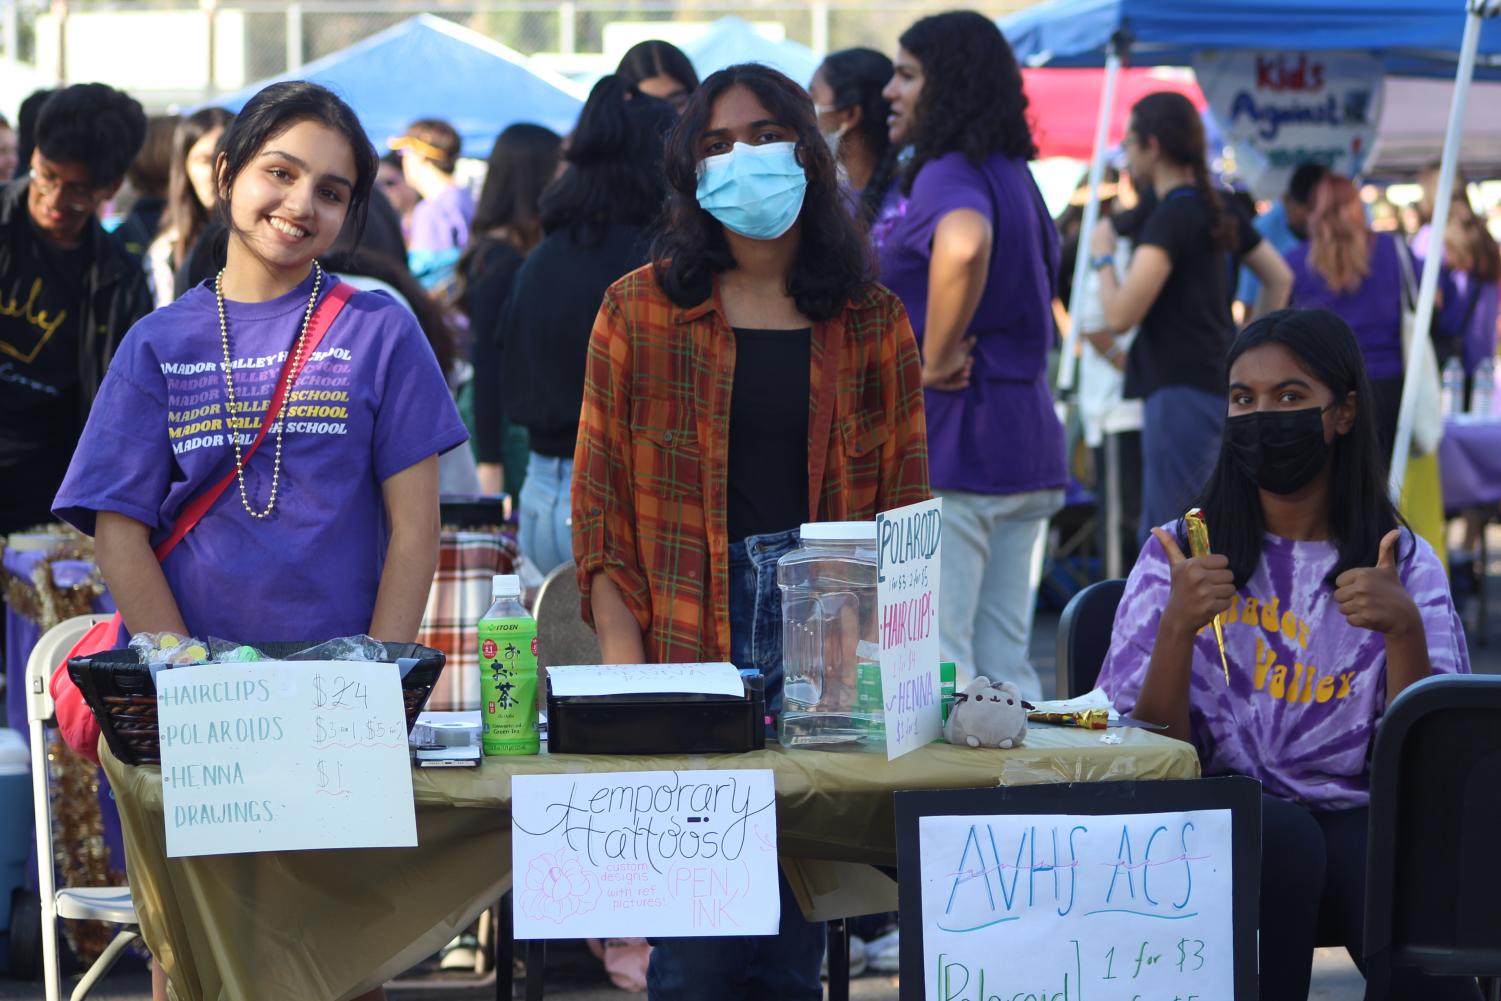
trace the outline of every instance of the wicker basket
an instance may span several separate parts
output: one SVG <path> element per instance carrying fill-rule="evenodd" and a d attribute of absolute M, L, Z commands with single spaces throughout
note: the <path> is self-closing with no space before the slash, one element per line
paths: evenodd
<path fill-rule="evenodd" d="M 160 755 L 156 693 L 149 668 L 132 649 L 119 649 L 69 660 L 69 675 L 82 692 L 100 726 L 112 754 L 127 764 L 160 764 Z M 445 664 L 445 655 L 436 649 L 416 644 L 386 643 L 388 661 L 415 657 L 419 663 L 401 681 L 408 734 L 425 706 Z M 251 645 L 273 658 L 286 658 L 315 644 L 311 643 L 267 643 Z"/>

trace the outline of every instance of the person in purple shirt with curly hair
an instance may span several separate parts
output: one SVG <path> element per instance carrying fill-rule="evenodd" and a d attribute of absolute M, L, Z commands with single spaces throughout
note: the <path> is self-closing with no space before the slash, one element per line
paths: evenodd
<path fill-rule="evenodd" d="M 1362 965 L 1371 741 L 1388 704 L 1405 687 L 1434 673 L 1469 673 L 1465 641 L 1441 562 L 1427 543 L 1404 527 L 1388 498 L 1366 371 L 1355 336 L 1342 318 L 1326 310 L 1280 310 L 1253 323 L 1238 335 L 1229 349 L 1227 415 L 1218 462 L 1198 502 L 1210 532 L 1211 554 L 1191 558 L 1182 520 L 1155 528 L 1133 568 L 1114 621 L 1112 643 L 1098 682 L 1118 708 L 1195 744 L 1206 775 L 1245 774 L 1264 785 L 1260 911 L 1260 998 L 1270 1001 L 1307 998 L 1314 948 L 1326 930 Z M 1406 970 L 1394 976 L 1393 997 L 1479 1001 L 1475 980 L 1427 977 Z M 1228 680 L 1211 622 L 1222 622 Z"/>

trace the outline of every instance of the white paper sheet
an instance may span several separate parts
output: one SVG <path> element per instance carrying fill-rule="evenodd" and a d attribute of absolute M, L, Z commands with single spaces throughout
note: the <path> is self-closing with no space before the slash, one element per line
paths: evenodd
<path fill-rule="evenodd" d="M 515 936 L 520 939 L 769 935 L 778 931 L 780 914 L 773 772 L 769 770 L 705 770 L 514 776 L 512 780 L 512 848 Z"/>
<path fill-rule="evenodd" d="M 592 696 L 634 694 L 708 694 L 739 697 L 744 695 L 744 685 L 736 667 L 727 663 L 709 664 L 617 665 L 587 665 L 550 667 L 547 671 L 553 696 Z"/>
<path fill-rule="evenodd" d="M 1231 811 L 1207 811 L 1091 816 L 1070 815 L 930 816 L 919 819 L 924 968 L 921 972 L 928 1001 L 953 1001 L 958 998 L 1227 999 L 1234 997 Z"/>
<path fill-rule="evenodd" d="M 416 846 L 417 840 L 405 717 L 397 665 L 353 662 L 262 662 L 182 667 L 160 672 L 157 679 L 163 789 L 168 857 L 306 849 Z"/>

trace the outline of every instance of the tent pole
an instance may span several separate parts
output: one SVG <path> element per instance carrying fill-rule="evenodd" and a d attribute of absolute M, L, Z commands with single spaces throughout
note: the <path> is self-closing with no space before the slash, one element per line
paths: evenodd
<path fill-rule="evenodd" d="M 1094 138 L 1093 154 L 1089 170 L 1087 200 L 1079 234 L 1070 299 L 1068 304 L 1069 326 L 1062 348 L 1057 380 L 1058 389 L 1064 391 L 1074 388 L 1076 356 L 1079 333 L 1077 319 L 1081 314 L 1083 292 L 1087 278 L 1090 240 L 1099 216 L 1099 190 L 1103 180 L 1110 123 L 1122 59 L 1122 46 L 1113 38 L 1107 50 L 1103 89 Z"/>
<path fill-rule="evenodd" d="M 1421 356 L 1416 349 L 1431 336 L 1431 324 L 1457 162 L 1466 103 L 1475 65 L 1482 19 L 1486 14 L 1487 0 L 1468 0 L 1466 22 L 1460 50 L 1456 82 L 1443 148 L 1428 247 L 1421 278 L 1416 308 L 1416 325 L 1404 366 L 1404 374 L 1414 372 Z M 1416 405 L 1416 382 L 1405 376 L 1389 476 L 1389 493 L 1395 504 L 1400 500 L 1410 449 Z"/>

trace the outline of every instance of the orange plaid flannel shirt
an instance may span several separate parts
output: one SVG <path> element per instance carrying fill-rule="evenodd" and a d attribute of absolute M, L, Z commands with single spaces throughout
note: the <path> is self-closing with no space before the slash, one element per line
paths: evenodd
<path fill-rule="evenodd" d="M 606 293 L 591 336 L 572 484 L 573 539 L 585 619 L 592 622 L 591 583 L 596 572 L 607 574 L 642 627 L 647 657 L 654 662 L 724 661 L 729 652 L 727 491 L 728 431 L 736 343 L 717 296 L 691 308 L 679 308 L 663 293 L 649 265 L 620 279 Z M 827 449 L 822 483 L 809 482 L 810 509 L 819 520 L 869 520 L 879 512 L 930 497 L 920 358 L 905 310 L 895 295 L 874 284 L 849 302 L 842 316 L 815 325 L 811 360 L 809 457 Z M 827 442 L 813 441 L 825 349 L 840 344 L 832 427 Z"/>

